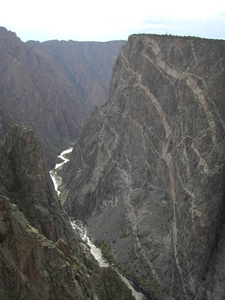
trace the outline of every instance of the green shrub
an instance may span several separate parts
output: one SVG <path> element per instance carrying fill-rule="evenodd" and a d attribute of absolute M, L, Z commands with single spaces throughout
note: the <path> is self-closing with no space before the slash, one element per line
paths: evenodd
<path fill-rule="evenodd" d="M 124 231 L 120 236 L 121 240 L 123 238 L 129 237 L 128 236 Z"/>

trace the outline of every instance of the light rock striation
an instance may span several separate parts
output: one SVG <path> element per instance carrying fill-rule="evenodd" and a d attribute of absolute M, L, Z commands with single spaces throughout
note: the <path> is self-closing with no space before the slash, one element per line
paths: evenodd
<path fill-rule="evenodd" d="M 132 276 L 141 278 L 143 284 L 166 299 L 166 294 L 183 299 L 222 299 L 225 295 L 225 288 L 223 266 L 224 259 L 225 177 L 225 42 L 221 40 L 210 40 L 197 38 L 149 35 L 132 35 L 116 61 L 113 71 L 108 102 L 100 109 L 96 109 L 83 129 L 71 155 L 71 161 L 67 164 L 64 179 L 67 183 L 68 193 L 65 208 L 69 215 L 86 221 L 89 227 L 89 231 L 96 239 L 105 241 L 110 247 L 116 259 L 125 265 Z"/>

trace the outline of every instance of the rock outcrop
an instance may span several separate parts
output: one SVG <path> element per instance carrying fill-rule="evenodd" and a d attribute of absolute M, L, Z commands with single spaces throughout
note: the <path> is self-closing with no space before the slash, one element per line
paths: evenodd
<path fill-rule="evenodd" d="M 115 41 L 103 43 L 87 42 L 61 41 L 50 41 L 42 43 L 32 41 L 24 43 L 12 32 L 11 32 L 0 26 L 0 99 L 1 103 L 0 110 L 0 139 L 3 139 L 8 129 L 8 126 L 16 123 L 22 125 L 29 125 L 36 133 L 44 148 L 48 164 L 53 166 L 55 161 L 55 157 L 72 142 L 76 139 L 83 123 L 87 117 L 91 108 L 95 105 L 101 105 L 108 99 L 108 90 L 113 66 L 118 53 L 125 41 Z"/>
<path fill-rule="evenodd" d="M 76 299 L 82 300 L 91 299 L 95 300 L 116 299 L 130 300 L 134 299 L 131 292 L 112 268 L 100 268 L 87 245 L 82 242 L 78 234 L 73 230 L 66 214 L 63 210 L 58 199 L 55 194 L 49 173 L 43 158 L 43 154 L 40 144 L 31 129 L 12 126 L 3 143 L 0 144 L 0 298 L 4 300 L 21 299 L 47 300 Z"/>
<path fill-rule="evenodd" d="M 111 83 L 109 100 L 101 109 L 97 109 L 83 128 L 79 138 L 73 150 L 70 163 L 66 166 L 64 179 L 67 183 L 68 193 L 65 208 L 69 215 L 86 221 L 89 226 L 89 231 L 96 239 L 105 241 L 114 253 L 115 259 L 124 264 L 131 275 L 140 278 L 143 286 L 162 296 L 167 294 L 182 299 L 224 299 L 225 290 L 223 264 L 224 260 L 225 180 L 225 101 L 225 42 L 221 40 L 210 40 L 197 38 L 149 35 L 132 35 L 122 49 L 114 67 Z"/>

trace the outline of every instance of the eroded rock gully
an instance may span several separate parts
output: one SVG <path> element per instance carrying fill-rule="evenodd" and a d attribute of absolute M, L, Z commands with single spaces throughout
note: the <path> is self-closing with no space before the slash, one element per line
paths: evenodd
<path fill-rule="evenodd" d="M 93 300 L 117 299 L 130 300 L 134 299 L 131 292 L 112 268 L 100 268 L 86 244 L 83 243 L 78 234 L 73 230 L 66 214 L 63 210 L 54 190 L 52 182 L 44 160 L 42 148 L 31 128 L 15 126 L 11 127 L 3 143 L 0 144 L 0 299 L 5 300 L 19 299 L 48 300 L 66 299 Z"/>
<path fill-rule="evenodd" d="M 108 102 L 100 109 L 96 109 L 89 121 L 84 127 L 72 153 L 71 162 L 65 166 L 65 174 L 64 178 L 67 183 L 68 193 L 65 208 L 69 215 L 85 220 L 92 236 L 107 243 L 116 259 L 127 267 L 127 272 L 134 277 L 139 277 L 147 288 L 163 297 L 167 294 L 182 299 L 222 299 L 225 295 L 224 273 L 222 264 L 224 260 L 224 201 L 225 183 L 224 179 L 225 135 L 225 41 L 150 35 L 132 35 L 127 44 L 121 51 L 114 67 Z"/>

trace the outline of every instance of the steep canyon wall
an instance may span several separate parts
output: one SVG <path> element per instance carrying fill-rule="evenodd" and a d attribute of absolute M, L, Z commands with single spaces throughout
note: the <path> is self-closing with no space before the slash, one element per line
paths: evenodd
<path fill-rule="evenodd" d="M 12 32 L 1 26 L 0 29 L 0 139 L 4 139 L 9 126 L 16 123 L 20 125 L 29 125 L 36 133 L 44 148 L 47 160 L 49 165 L 53 166 L 55 161 L 56 154 L 59 154 L 68 144 L 76 139 L 83 123 L 94 105 L 101 105 L 108 99 L 108 89 L 114 63 L 120 49 L 125 43 L 125 41 L 115 41 L 102 43 L 94 42 L 58 41 L 49 41 L 41 43 L 37 41 L 31 41 L 24 43 Z"/>
<path fill-rule="evenodd" d="M 103 239 L 110 247 L 116 259 L 125 264 L 130 274 L 143 278 L 149 290 L 154 290 L 153 283 L 164 297 L 165 292 L 181 299 L 222 299 L 225 294 L 224 274 L 222 264 L 225 258 L 224 248 L 225 158 L 225 41 L 152 35 L 132 35 L 122 49 L 114 67 L 110 88 L 109 101 L 100 109 L 96 109 L 83 129 L 72 153 L 71 162 L 67 165 L 64 178 L 67 184 L 68 192 L 65 208 L 69 215 L 85 220 L 89 226 L 89 232 L 98 240 Z M 131 261 L 131 255 L 135 251 L 135 261 Z"/>
<path fill-rule="evenodd" d="M 68 218 L 57 197 L 43 156 L 43 150 L 33 131 L 26 127 L 12 126 L 4 141 L 0 145 L 0 296 L 1 300 L 23 299 L 44 300 L 71 299 L 87 300 L 112 300 L 116 299 L 127 300 L 135 300 L 131 292 L 113 269 L 109 268 L 100 268 L 97 262 L 91 254 L 89 248 L 81 239 L 78 233 L 73 230 Z"/>

